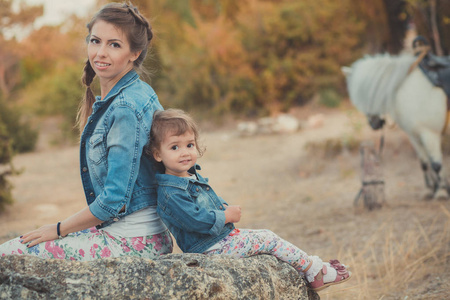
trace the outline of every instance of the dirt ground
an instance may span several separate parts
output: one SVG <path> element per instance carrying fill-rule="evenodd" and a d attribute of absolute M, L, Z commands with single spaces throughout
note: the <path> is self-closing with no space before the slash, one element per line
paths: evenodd
<path fill-rule="evenodd" d="M 418 160 L 404 133 L 397 126 L 384 130 L 386 142 L 382 157 L 385 182 L 386 203 L 381 209 L 370 211 L 354 205 L 354 200 L 361 186 L 360 155 L 358 151 L 345 150 L 334 156 L 325 156 L 318 150 L 312 153 L 305 150 L 307 144 L 323 145 L 327 139 L 343 141 L 350 140 L 378 142 L 381 133 L 371 131 L 363 116 L 346 104 L 336 109 L 326 109 L 312 105 L 292 112 L 301 122 L 301 130 L 293 133 L 240 137 L 233 124 L 209 132 L 204 127 L 202 140 L 207 149 L 203 158 L 199 160 L 204 177 L 208 177 L 213 187 L 228 203 L 242 205 L 243 217 L 237 226 L 243 228 L 267 228 L 311 254 L 327 259 L 336 258 L 349 265 L 354 277 L 347 283 L 329 288 L 320 293 L 321 299 L 445 299 L 450 297 L 450 271 L 448 267 L 450 252 L 450 200 L 423 201 L 424 183 Z M 0 243 L 46 223 L 56 223 L 84 207 L 85 203 L 79 176 L 77 146 L 63 147 L 40 146 L 37 152 L 15 156 L 14 165 L 24 173 L 11 179 L 16 202 L 0 215 Z M 316 116 L 316 122 L 311 122 L 311 116 Z M 445 167 L 450 162 L 446 154 Z"/>

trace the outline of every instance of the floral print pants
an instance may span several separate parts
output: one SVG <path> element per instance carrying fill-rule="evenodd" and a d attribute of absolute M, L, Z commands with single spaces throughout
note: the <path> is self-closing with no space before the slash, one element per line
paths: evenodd
<path fill-rule="evenodd" d="M 24 244 L 20 243 L 20 238 L 13 239 L 0 245 L 0 256 L 12 255 L 33 255 L 42 258 L 51 258 L 84 261 L 89 261 L 101 258 L 127 256 L 136 256 L 149 258 L 153 259 L 161 255 L 171 253 L 173 249 L 173 244 L 169 231 L 149 236 L 125 238 L 112 236 L 105 231 L 92 228 L 69 234 L 66 238 L 44 242 L 29 248 Z"/>
<path fill-rule="evenodd" d="M 234 229 L 229 235 L 219 242 L 220 248 L 204 252 L 207 255 L 219 254 L 230 255 L 234 257 L 241 258 L 249 257 L 254 255 L 263 254 L 267 254 L 272 255 L 294 267 L 302 276 L 312 260 L 306 253 L 294 245 L 284 240 L 270 230 L 266 230 Z"/>

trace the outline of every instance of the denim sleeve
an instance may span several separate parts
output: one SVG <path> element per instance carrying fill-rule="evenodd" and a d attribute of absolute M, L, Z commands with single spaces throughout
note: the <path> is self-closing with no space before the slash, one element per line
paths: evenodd
<path fill-rule="evenodd" d="M 142 129 L 136 116 L 132 108 L 124 106 L 120 106 L 115 108 L 110 120 L 110 129 L 107 136 L 107 167 L 108 169 L 103 191 L 89 207 L 93 215 L 102 221 L 106 221 L 118 215 L 121 208 L 129 202 L 137 177 L 139 169 L 140 159 L 142 154 L 143 148 L 147 141 L 147 133 Z"/>
<path fill-rule="evenodd" d="M 160 216 L 169 228 L 173 226 L 187 232 L 193 232 L 212 235 L 215 236 L 219 234 L 225 225 L 225 215 L 224 211 L 204 208 L 198 206 L 187 192 L 181 192 L 179 193 L 174 193 L 165 196 L 164 205 L 160 205 L 160 197 L 158 197 L 158 209 L 160 212 Z"/>
<path fill-rule="evenodd" d="M 219 200 L 220 198 L 221 203 L 227 205 L 228 207 L 228 204 L 222 197 L 218 196 Z"/>

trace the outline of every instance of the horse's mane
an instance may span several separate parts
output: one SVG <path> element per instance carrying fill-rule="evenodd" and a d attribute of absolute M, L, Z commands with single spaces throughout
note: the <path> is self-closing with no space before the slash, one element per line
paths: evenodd
<path fill-rule="evenodd" d="M 408 74 L 408 70 L 416 58 L 411 55 L 406 55 L 392 56 L 388 54 L 380 54 L 372 56 L 367 55 L 353 63 L 351 69 L 351 74 L 347 76 L 347 87 L 351 101 L 358 110 L 368 115 L 378 115 L 387 113 L 390 109 L 390 106 L 395 96 L 396 91 Z"/>

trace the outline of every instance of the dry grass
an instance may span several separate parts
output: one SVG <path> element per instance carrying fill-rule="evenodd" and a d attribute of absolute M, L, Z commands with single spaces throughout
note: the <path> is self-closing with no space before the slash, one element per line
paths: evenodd
<path fill-rule="evenodd" d="M 380 225 L 365 243 L 352 245 L 352 252 L 358 255 L 344 256 L 342 260 L 347 262 L 351 267 L 354 279 L 350 286 L 341 289 L 337 288 L 321 294 L 322 299 L 443 299 L 443 293 L 450 288 L 447 282 L 441 290 L 431 289 L 426 295 L 419 287 L 415 287 L 416 283 L 430 277 L 438 277 L 435 271 L 445 268 L 449 261 L 450 254 L 449 250 L 450 240 L 449 228 L 450 222 L 450 212 L 442 205 L 441 207 L 446 219 L 442 226 L 443 216 L 437 216 L 432 224 L 425 226 L 417 220 L 410 220 L 415 223 L 415 228 L 403 232 L 399 235 L 392 223 L 386 222 Z M 433 293 L 438 292 L 437 297 L 433 298 Z"/>
<path fill-rule="evenodd" d="M 362 141 L 352 136 L 348 136 L 340 138 L 330 138 L 323 141 L 314 142 L 310 142 L 305 145 L 306 151 L 311 155 L 317 156 L 318 155 L 324 158 L 330 159 L 335 157 L 341 154 L 342 152 L 347 151 L 351 153 L 357 153 L 360 147 L 361 142 Z"/>
<path fill-rule="evenodd" d="M 447 267 L 450 261 L 450 215 L 448 200 L 441 202 L 415 202 L 411 205 L 404 202 L 407 197 L 400 196 L 397 203 L 391 199 L 380 211 L 372 213 L 361 207 L 354 207 L 354 216 L 363 220 L 364 224 L 360 225 L 366 233 L 364 237 L 360 232 L 351 232 L 351 226 L 346 226 L 348 241 L 343 244 L 340 239 L 333 239 L 333 248 L 339 248 L 339 252 L 336 257 L 349 266 L 354 278 L 343 286 L 336 286 L 320 293 L 321 299 L 448 299 L 450 295 L 450 284 L 449 280 L 450 272 Z M 307 145 L 308 153 L 308 158 L 304 160 L 304 165 L 320 162 L 321 168 L 314 168 L 316 172 L 327 174 L 332 169 L 343 168 L 332 159 L 341 158 L 344 151 L 356 153 L 355 149 L 350 149 L 340 146 L 342 139 L 338 139 L 327 140 Z M 387 164 L 395 160 L 398 144 L 394 144 L 385 157 Z M 398 171 L 398 165 L 389 165 L 387 172 Z M 410 166 L 403 166 L 407 172 L 418 171 Z M 407 156 L 415 154 L 410 149 L 402 153 Z M 405 216 L 401 217 L 397 216 L 403 209 Z M 398 173 L 390 176 L 400 176 Z"/>

